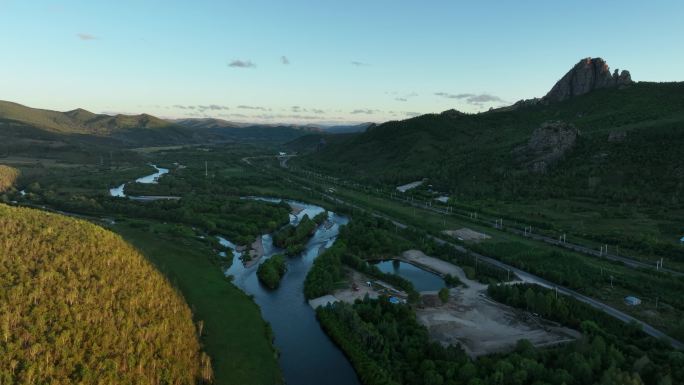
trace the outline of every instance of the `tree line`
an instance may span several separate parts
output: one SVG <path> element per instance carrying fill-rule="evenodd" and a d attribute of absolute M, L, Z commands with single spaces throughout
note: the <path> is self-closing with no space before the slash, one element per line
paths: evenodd
<path fill-rule="evenodd" d="M 579 327 L 584 335 L 578 341 L 551 348 L 535 348 L 529 341 L 520 340 L 511 353 L 487 355 L 472 360 L 459 348 L 452 345 L 445 347 L 431 340 L 425 327 L 418 323 L 411 306 L 391 304 L 385 296 L 375 300 L 365 299 L 354 304 L 337 303 L 317 308 L 317 316 L 326 333 L 336 342 L 350 359 L 364 385 L 414 384 L 419 385 L 483 385 L 487 384 L 508 385 L 552 384 L 557 385 L 657 385 L 681 383 L 684 378 L 684 355 L 645 335 L 638 328 L 626 328 L 583 319 Z"/>

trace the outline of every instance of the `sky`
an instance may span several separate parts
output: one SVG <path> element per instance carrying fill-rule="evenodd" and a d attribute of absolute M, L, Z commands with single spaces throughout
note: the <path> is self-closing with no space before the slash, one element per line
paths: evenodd
<path fill-rule="evenodd" d="M 383 122 L 454 108 L 466 112 L 477 112 L 545 94 L 581 57 L 603 57 L 612 68 L 628 69 L 636 81 L 683 81 L 684 74 L 684 1 L 525 1 L 336 0 L 160 1 L 152 0 L 82 1 L 0 0 L 0 98 L 34 107 L 65 111 L 81 107 L 97 113 L 147 113 L 166 118 L 212 117 L 241 122 L 304 123 Z"/>

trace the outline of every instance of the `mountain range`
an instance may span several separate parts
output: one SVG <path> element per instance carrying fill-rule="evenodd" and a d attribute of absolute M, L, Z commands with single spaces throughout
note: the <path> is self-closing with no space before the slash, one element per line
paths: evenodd
<path fill-rule="evenodd" d="M 74 145 L 81 146 L 99 145 L 103 146 L 132 147 L 155 145 L 195 144 L 234 141 L 252 141 L 278 143 L 283 143 L 314 132 L 359 132 L 365 130 L 370 124 L 364 124 L 343 126 L 241 123 L 211 118 L 181 119 L 172 120 L 162 119 L 148 114 L 132 115 L 116 114 L 118 115 L 98 114 L 83 109 L 79 109 L 63 112 L 33 108 L 7 101 L 0 101 L 0 137 L 4 139 L 0 145 L 0 152 L 32 147 L 56 148 Z"/>

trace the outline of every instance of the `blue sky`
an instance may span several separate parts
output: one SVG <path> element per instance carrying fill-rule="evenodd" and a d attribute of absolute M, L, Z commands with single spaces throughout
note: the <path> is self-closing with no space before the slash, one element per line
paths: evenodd
<path fill-rule="evenodd" d="M 0 0 L 0 98 L 36 107 L 63 110 L 80 107 L 106 113 L 149 113 L 164 117 L 191 117 L 208 116 L 238 121 L 287 122 L 353 122 L 401 119 L 420 113 L 437 112 L 451 108 L 474 112 L 545 94 L 558 79 L 581 58 L 601 56 L 614 68 L 629 69 L 634 80 L 684 81 L 684 2 L 680 1 L 445 1 L 358 0 L 266 1 L 260 0 L 238 1 L 76 1 Z"/>

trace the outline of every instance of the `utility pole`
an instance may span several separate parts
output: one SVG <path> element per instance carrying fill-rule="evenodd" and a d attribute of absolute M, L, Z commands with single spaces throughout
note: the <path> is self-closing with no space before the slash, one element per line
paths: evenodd
<path fill-rule="evenodd" d="M 208 177 L 208 165 L 206 160 L 205 163 L 205 177 Z"/>

